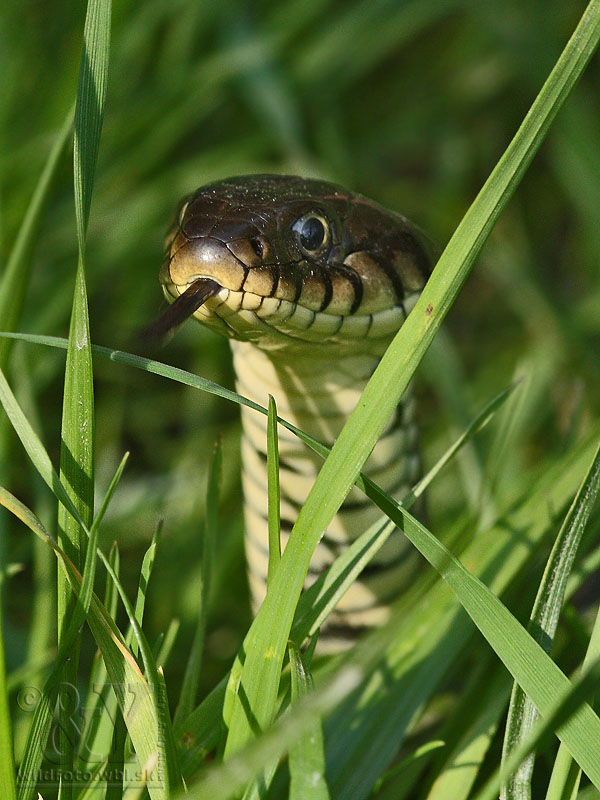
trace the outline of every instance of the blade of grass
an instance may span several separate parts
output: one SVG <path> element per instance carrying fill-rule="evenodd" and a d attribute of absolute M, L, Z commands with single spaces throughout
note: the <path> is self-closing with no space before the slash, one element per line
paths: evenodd
<path fill-rule="evenodd" d="M 94 765 L 94 767 L 85 771 L 86 782 L 82 786 L 78 787 L 79 791 L 76 795 L 77 800 L 99 800 L 99 792 L 104 790 L 98 788 L 102 778 L 102 772 L 105 772 L 107 767 L 107 761 L 103 760 Z"/>
<path fill-rule="evenodd" d="M 111 5 L 110 0 L 88 0 L 83 39 L 83 49 L 80 66 L 75 115 L 74 159 L 75 204 L 80 260 L 84 260 L 86 234 L 90 211 L 94 180 L 106 99 L 110 45 Z"/>
<path fill-rule="evenodd" d="M 210 753 L 217 747 L 222 731 L 222 725 L 221 716 L 228 673 L 212 690 L 194 711 L 186 719 L 176 722 L 174 730 L 179 744 L 182 772 L 186 780 L 195 773 Z"/>
<path fill-rule="evenodd" d="M 323 735 L 320 717 L 317 716 L 312 724 L 289 750 L 290 784 L 290 800 L 329 800 L 329 793 L 325 779 L 325 758 L 323 744 Z M 291 642 L 288 648 L 291 671 L 291 692 L 292 706 L 312 691 L 312 678 L 297 647 Z"/>
<path fill-rule="evenodd" d="M 561 743 L 553 768 L 545 800 L 569 800 L 577 796 L 581 775 L 581 769 L 573 760 L 565 745 Z M 600 610 L 597 614 L 592 633 L 582 666 L 583 671 L 589 668 L 600 659 Z"/>
<path fill-rule="evenodd" d="M 123 796 L 123 786 L 125 774 L 125 748 L 127 740 L 127 728 L 122 716 L 118 715 L 114 722 L 112 736 L 107 763 L 107 781 L 106 792 L 104 800 L 122 800 Z"/>
<path fill-rule="evenodd" d="M 56 623 L 51 620 L 49 609 L 55 608 L 56 562 L 51 550 L 38 538 L 34 537 L 32 543 L 32 589 L 30 622 L 28 629 L 27 656 L 21 667 L 26 668 L 28 663 L 38 661 L 40 653 L 49 651 L 56 652 Z M 14 370 L 15 390 L 20 396 L 23 409 L 34 427 L 38 429 L 42 427 L 40 410 L 36 397 L 36 389 L 28 354 L 20 347 L 13 353 L 13 365 L 18 364 L 18 368 Z M 35 500 L 32 501 L 38 510 L 38 517 L 50 519 L 55 512 L 54 496 L 46 492 L 40 481 L 34 478 Z M 28 679 L 30 686 L 42 687 L 47 670 L 43 668 L 36 673 L 31 673 Z M 24 741 L 27 723 L 26 719 L 21 719 L 15 732 L 16 740 Z M 0 427 L 5 427 L 8 431 L 8 421 L 3 415 Z M 6 457 L 10 458 L 9 451 L 5 449 Z"/>
<path fill-rule="evenodd" d="M 548 709 L 543 720 L 538 720 L 531 731 L 512 752 L 502 770 L 497 770 L 484 787 L 473 800 L 492 800 L 496 797 L 503 777 L 516 769 L 518 765 L 546 739 L 554 732 L 562 731 L 584 707 L 584 701 L 591 696 L 600 682 L 600 663 L 595 662 L 586 672 L 579 676 L 563 694 L 558 696 Z M 593 780 L 594 785 L 598 788 L 597 780 Z"/>
<path fill-rule="evenodd" d="M 105 763 L 105 755 L 110 751 L 112 734 L 117 707 L 117 699 L 107 680 L 106 667 L 99 648 L 94 657 L 88 683 L 87 698 L 87 705 L 89 709 L 80 741 L 78 756 L 78 768 L 82 774 L 96 768 L 98 762 Z M 118 600 L 118 596 L 114 583 L 108 578 L 105 587 L 104 605 L 114 622 L 115 621 Z M 114 541 L 108 555 L 109 562 L 118 577 L 120 572 L 120 558 L 118 546 Z"/>
<path fill-rule="evenodd" d="M 286 751 L 303 733 L 314 725 L 315 716 L 326 712 L 335 706 L 341 698 L 357 686 L 360 676 L 359 670 L 341 670 L 329 681 L 328 685 L 310 694 L 297 704 L 293 714 L 284 714 L 271 729 L 267 731 L 257 740 L 253 740 L 241 751 L 222 763 L 208 769 L 193 786 L 189 787 L 186 797 L 190 800 L 203 800 L 207 798 L 214 800 L 227 800 L 241 793 L 245 786 L 263 769 L 281 757 Z"/>
<path fill-rule="evenodd" d="M 223 714 L 229 729 L 225 752 L 226 758 L 271 723 L 276 704 L 282 662 L 296 606 L 314 549 L 359 473 L 413 375 L 417 366 L 460 289 L 492 228 L 522 177 L 545 135 L 554 117 L 587 64 L 600 38 L 600 0 L 591 0 L 576 29 L 514 138 L 450 240 L 418 302 L 381 360 L 324 464 L 296 522 L 272 585 L 244 641 L 243 659 L 232 672 Z"/>
<path fill-rule="evenodd" d="M 61 434 L 60 476 L 87 527 L 92 524 L 94 495 L 94 412 L 93 379 L 85 269 L 85 244 L 107 88 L 110 42 L 111 0 L 89 0 L 86 15 L 75 112 L 74 149 L 74 194 L 79 258 L 76 275 L 67 354 Z M 85 558 L 87 541 L 84 532 L 64 507 L 59 505 L 58 542 L 76 568 L 80 569 Z M 61 769 L 59 800 L 72 799 L 72 780 L 63 779 L 63 775 L 73 775 L 75 744 L 69 734 L 69 710 L 59 706 L 60 754 Z M 59 643 L 68 627 L 74 601 L 69 582 L 60 570 L 58 576 L 58 619 Z M 79 643 L 76 639 L 70 659 L 64 664 L 63 679 L 67 685 L 77 686 Z M 92 555 L 95 563 L 95 545 Z"/>
<path fill-rule="evenodd" d="M 165 634 L 161 634 L 156 643 L 154 649 L 156 653 L 156 661 L 159 666 L 164 666 L 171 655 L 174 644 L 179 631 L 180 623 L 180 619 L 174 618 L 170 620 L 168 628 Z"/>
<path fill-rule="evenodd" d="M 108 775 L 112 776 L 109 781 L 106 792 L 106 800 L 119 800 L 123 795 L 126 777 L 125 772 L 125 767 L 127 736 L 127 729 L 123 716 L 117 716 L 114 721 L 108 759 Z M 142 627 L 147 591 L 155 560 L 162 529 L 162 520 L 157 527 L 150 544 L 143 557 L 134 611 L 135 618 L 139 627 Z M 139 649 L 138 642 L 133 636 L 133 629 L 131 625 L 124 640 L 134 656 L 137 657 Z"/>
<path fill-rule="evenodd" d="M 89 325 L 83 264 L 80 258 L 77 274 L 66 363 L 60 457 L 60 479 L 87 527 L 92 524 L 94 495 L 94 410 L 92 360 L 89 342 Z M 59 800 L 68 800 L 72 798 L 73 780 L 62 776 L 72 776 L 77 743 L 73 739 L 69 726 L 71 710 L 68 705 L 60 703 L 59 710 L 60 750 L 60 785 Z M 58 505 L 58 543 L 79 571 L 86 554 L 87 539 L 85 533 L 64 505 Z M 58 570 L 58 626 L 59 648 L 70 623 L 75 601 L 70 584 L 63 572 Z M 69 658 L 63 665 L 61 680 L 66 686 L 78 686 L 79 638 L 75 638 Z M 95 562 L 95 544 L 92 556 Z"/>
<path fill-rule="evenodd" d="M 274 397 L 269 395 L 267 430 L 267 460 L 268 494 L 268 534 L 269 552 L 267 586 L 271 583 L 275 572 L 281 559 L 280 520 L 279 456 L 277 426 L 277 409 Z"/>
<path fill-rule="evenodd" d="M 567 583 L 579 544 L 600 488 L 600 446 L 584 478 L 559 531 L 551 552 L 537 593 L 528 628 L 531 634 L 546 652 L 550 653 L 563 603 Z M 504 765 L 512 751 L 531 729 L 538 715 L 536 708 L 517 683 L 513 687 L 503 747 L 502 761 Z M 531 779 L 535 759 L 533 753 L 518 768 L 501 788 L 501 800 L 526 800 L 531 797 Z"/>
<path fill-rule="evenodd" d="M 183 681 L 179 700 L 174 719 L 174 726 L 190 715 L 195 705 L 200 678 L 212 573 L 214 569 L 214 550 L 217 533 L 217 521 L 216 516 L 219 500 L 222 465 L 222 446 L 220 436 L 216 443 L 209 472 L 206 496 L 206 510 L 201 567 L 200 605 L 198 613 L 196 629 Z"/>
<path fill-rule="evenodd" d="M 164 690 L 164 682 L 161 672 L 157 666 L 151 649 L 135 615 L 135 611 L 115 573 L 103 554 L 98 552 L 118 591 L 126 612 L 141 654 L 145 672 L 151 692 L 156 723 L 156 750 L 149 756 L 153 759 L 158 759 L 157 782 L 151 781 L 147 786 L 158 791 L 161 796 L 169 796 L 176 789 L 183 785 L 173 732 Z"/>
<path fill-rule="evenodd" d="M 1 614 L 2 608 L 0 603 L 0 785 L 5 793 L 6 800 L 16 800 L 16 792 L 15 769 L 12 727 L 12 723 L 9 703 L 4 646 L 4 627 Z M 0 575 L 0 599 L 4 592 L 5 575 L 3 570 Z"/>
<path fill-rule="evenodd" d="M 145 553 L 142 562 L 134 612 L 138 625 L 142 628 L 144 614 L 145 604 L 149 583 L 155 562 L 157 551 L 161 537 L 163 525 L 161 520 L 158 524 L 150 544 Z M 131 646 L 132 653 L 137 657 L 138 651 L 138 645 L 137 641 L 133 639 L 133 632 L 131 628 L 126 639 L 127 644 Z"/>

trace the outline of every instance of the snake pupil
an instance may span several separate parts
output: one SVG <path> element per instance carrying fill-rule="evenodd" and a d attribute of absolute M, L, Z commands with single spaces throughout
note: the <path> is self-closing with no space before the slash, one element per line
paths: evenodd
<path fill-rule="evenodd" d="M 318 249 L 323 242 L 325 234 L 325 229 L 323 223 L 316 217 L 309 217 L 304 223 L 299 233 L 300 239 L 300 243 L 307 251 L 314 251 Z"/>

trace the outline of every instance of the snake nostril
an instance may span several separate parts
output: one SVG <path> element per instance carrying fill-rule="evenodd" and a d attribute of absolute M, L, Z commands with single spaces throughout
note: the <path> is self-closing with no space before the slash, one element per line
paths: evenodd
<path fill-rule="evenodd" d="M 250 239 L 250 244 L 256 254 L 260 258 L 262 258 L 264 252 L 264 248 L 263 244 L 260 240 L 256 238 Z"/>

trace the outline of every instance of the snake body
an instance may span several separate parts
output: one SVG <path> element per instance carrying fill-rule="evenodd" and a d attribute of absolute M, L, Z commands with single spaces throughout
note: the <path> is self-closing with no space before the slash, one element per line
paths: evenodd
<path fill-rule="evenodd" d="M 257 175 L 229 179 L 203 187 L 182 202 L 167 240 L 167 254 L 160 276 L 167 299 L 190 305 L 196 319 L 231 340 L 238 392 L 264 406 L 273 394 L 281 416 L 331 447 L 384 351 L 414 305 L 430 273 L 433 250 L 424 234 L 405 218 L 335 184 L 291 176 Z M 389 614 L 389 603 L 406 583 L 407 550 L 402 537 L 390 537 L 333 612 L 321 634 L 328 649 L 341 649 L 365 629 L 383 622 Z M 258 412 L 242 407 L 242 449 L 246 547 L 252 602 L 257 608 L 264 598 L 268 563 L 267 512 L 266 421 Z M 418 477 L 420 467 L 414 400 L 406 395 L 366 464 L 366 473 L 388 492 L 400 498 Z M 323 462 L 287 430 L 280 430 L 280 464 L 282 547 Z M 308 585 L 378 517 L 379 512 L 354 488 L 320 541 L 307 577 Z"/>

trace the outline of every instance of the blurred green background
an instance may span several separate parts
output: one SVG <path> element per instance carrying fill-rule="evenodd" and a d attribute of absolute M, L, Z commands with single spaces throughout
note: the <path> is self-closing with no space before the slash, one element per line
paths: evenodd
<path fill-rule="evenodd" d="M 215 2 L 184 0 L 115 1 L 109 91 L 88 239 L 88 285 L 93 342 L 156 357 L 232 387 L 228 342 L 190 322 L 160 353 L 148 353 L 135 337 L 165 306 L 157 280 L 166 228 L 179 198 L 206 182 L 236 174 L 270 171 L 318 175 L 343 184 L 407 215 L 444 245 L 514 133 L 581 14 L 585 3 L 553 0 L 410 0 Z M 517 375 L 528 376 L 518 430 L 508 436 L 500 424 L 479 446 L 502 455 L 503 472 L 478 474 L 468 454 L 438 482 L 428 498 L 432 531 L 441 536 L 475 499 L 484 481 L 501 509 L 523 485 L 523 476 L 544 468 L 582 434 L 600 405 L 600 63 L 596 57 L 554 126 L 449 317 L 445 335 L 420 372 L 419 392 L 426 463 L 431 464 L 475 411 Z M 103 545 L 119 540 L 126 585 L 136 587 L 140 560 L 160 519 L 164 519 L 164 533 L 146 612 L 151 642 L 177 616 L 182 624 L 168 676 L 176 685 L 191 641 L 197 599 L 206 471 L 216 436 L 222 432 L 225 452 L 220 532 L 203 685 L 210 688 L 227 668 L 250 619 L 243 561 L 237 407 L 164 380 L 96 359 L 98 489 L 103 492 L 124 450 L 131 450 L 130 462 L 103 529 Z M 1 253 L 5 260 L 51 144 L 75 96 L 85 8 L 63 1 L 11 1 L 0 12 Z M 70 155 L 65 157 L 40 232 L 21 331 L 61 335 L 67 334 L 77 254 Z M 20 345 L 13 350 L 11 381 L 57 464 L 64 355 L 39 347 Z M 52 643 L 51 605 L 41 617 L 32 613 L 31 588 L 53 580 L 48 559 L 34 563 L 31 537 L 6 518 L 10 560 L 25 566 L 12 580 L 8 611 L 9 668 L 25 659 L 28 631 L 41 625 Z M 10 487 L 54 530 L 56 510 L 13 439 L 9 437 Z"/>

